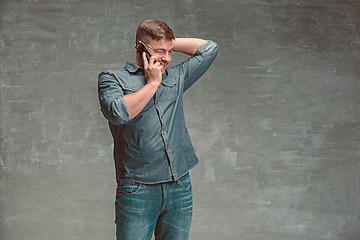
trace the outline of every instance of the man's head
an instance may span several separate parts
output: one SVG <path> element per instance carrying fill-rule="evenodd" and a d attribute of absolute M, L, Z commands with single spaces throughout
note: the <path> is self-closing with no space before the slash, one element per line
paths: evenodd
<path fill-rule="evenodd" d="M 146 44 L 150 44 L 150 41 L 153 40 L 157 41 L 162 39 L 167 40 L 174 40 L 175 38 L 174 34 L 171 28 L 164 22 L 158 20 L 150 19 L 141 23 L 137 29 L 136 36 L 136 42 L 137 44 L 140 40 Z"/>
<path fill-rule="evenodd" d="M 167 67 L 171 61 L 171 54 L 173 46 L 173 41 L 175 37 L 171 28 L 164 22 L 157 20 L 150 19 L 145 21 L 140 24 L 136 32 L 136 46 L 139 42 L 139 41 L 143 42 L 149 51 L 151 55 L 156 57 L 156 61 L 160 63 L 163 67 L 162 72 L 164 75 L 166 67 Z M 141 57 L 140 54 L 137 54 L 137 58 L 135 62 L 136 63 L 141 66 L 143 65 L 142 55 Z"/>

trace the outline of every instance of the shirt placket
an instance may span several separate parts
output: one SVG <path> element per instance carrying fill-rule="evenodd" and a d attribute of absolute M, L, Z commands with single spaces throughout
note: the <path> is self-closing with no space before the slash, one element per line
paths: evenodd
<path fill-rule="evenodd" d="M 159 94 L 159 91 L 163 91 L 164 90 L 159 87 L 156 93 L 155 94 L 155 107 L 157 111 L 160 123 L 161 123 L 161 136 L 164 143 L 165 151 L 168 161 L 169 170 L 171 175 L 173 179 L 177 179 L 177 174 L 174 167 L 173 157 L 171 149 L 169 145 L 169 136 L 167 133 L 167 126 L 166 122 L 164 118 L 163 111 L 161 106 L 159 103 L 159 96 L 162 94 Z"/>

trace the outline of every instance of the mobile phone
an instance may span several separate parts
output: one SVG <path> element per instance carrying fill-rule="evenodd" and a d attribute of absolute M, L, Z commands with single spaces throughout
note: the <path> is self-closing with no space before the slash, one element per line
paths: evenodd
<path fill-rule="evenodd" d="M 151 55 L 148 50 L 144 44 L 145 43 L 139 42 L 138 47 L 137 45 L 137 50 L 141 56 L 142 57 L 144 51 L 146 54 L 146 56 L 148 63 L 150 60 Z"/>

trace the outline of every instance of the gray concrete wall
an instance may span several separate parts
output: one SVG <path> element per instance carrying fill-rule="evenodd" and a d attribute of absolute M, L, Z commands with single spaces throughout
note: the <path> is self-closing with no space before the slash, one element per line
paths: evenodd
<path fill-rule="evenodd" d="M 207 74 L 185 94 L 185 111 L 188 127 L 200 161 L 199 165 L 191 172 L 195 199 L 195 209 L 190 239 L 295 240 L 354 240 L 360 238 L 360 38 L 360 2 L 356 0 L 296 0 L 182 1 L 40 0 L 0 0 L 0 7 L 0 196 L 0 240 L 42 240 L 115 239 L 114 209 L 115 181 L 112 154 L 112 141 L 106 121 L 100 113 L 97 98 L 97 75 L 101 70 L 121 68 L 127 60 L 134 61 L 134 44 L 135 30 L 139 23 L 149 17 L 167 21 L 178 37 L 197 37 L 215 40 L 221 45 L 218 57 Z M 174 54 L 174 63 L 185 58 L 179 54 Z"/>

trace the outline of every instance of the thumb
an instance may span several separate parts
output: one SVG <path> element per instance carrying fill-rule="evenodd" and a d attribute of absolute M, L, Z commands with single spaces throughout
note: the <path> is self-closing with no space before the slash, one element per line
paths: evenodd
<path fill-rule="evenodd" d="M 143 51 L 142 56 L 144 65 L 144 69 L 147 69 L 149 64 L 149 63 L 146 57 L 146 53 L 144 52 Z"/>

